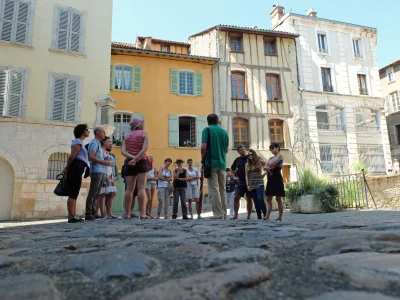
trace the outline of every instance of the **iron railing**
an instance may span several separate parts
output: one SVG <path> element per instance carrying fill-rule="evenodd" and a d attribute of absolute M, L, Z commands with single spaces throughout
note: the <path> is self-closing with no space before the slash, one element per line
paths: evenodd
<path fill-rule="evenodd" d="M 343 124 L 331 124 L 322 122 L 318 122 L 317 125 L 319 130 L 339 131 L 344 131 L 345 129 L 345 125 Z"/>
<path fill-rule="evenodd" d="M 330 183 L 334 185 L 338 188 L 339 192 L 339 203 L 342 208 L 368 208 L 368 199 L 367 188 L 363 174 L 364 173 L 356 173 L 358 174 L 343 175 L 333 176 L 329 179 Z"/>
<path fill-rule="evenodd" d="M 324 84 L 323 87 L 323 91 L 326 92 L 333 92 L 333 86 L 331 85 Z"/>

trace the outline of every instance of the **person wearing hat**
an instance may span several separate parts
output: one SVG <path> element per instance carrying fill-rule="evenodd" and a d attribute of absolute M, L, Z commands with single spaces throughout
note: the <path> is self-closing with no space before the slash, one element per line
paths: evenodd
<path fill-rule="evenodd" d="M 178 158 L 175 163 L 176 163 L 177 167 L 174 172 L 174 180 L 173 184 L 174 186 L 174 190 L 173 194 L 174 196 L 172 220 L 177 218 L 179 200 L 180 198 L 182 213 L 182 219 L 189 219 L 187 215 L 186 196 L 187 198 L 187 181 L 189 180 L 188 171 L 182 166 L 184 161 Z"/>

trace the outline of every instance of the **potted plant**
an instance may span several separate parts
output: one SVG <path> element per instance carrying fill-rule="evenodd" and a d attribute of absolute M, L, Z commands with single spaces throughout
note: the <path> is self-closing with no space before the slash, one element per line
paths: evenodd
<path fill-rule="evenodd" d="M 184 142 L 184 146 L 187 147 L 195 147 L 195 142 L 188 140 Z"/>
<path fill-rule="evenodd" d="M 122 146 L 122 141 L 120 140 L 116 140 L 115 142 L 115 146 Z"/>

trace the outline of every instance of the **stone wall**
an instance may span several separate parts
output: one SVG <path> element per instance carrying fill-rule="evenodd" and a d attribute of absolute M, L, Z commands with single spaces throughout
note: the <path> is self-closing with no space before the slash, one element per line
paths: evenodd
<path fill-rule="evenodd" d="M 395 175 L 393 176 L 367 177 L 367 182 L 378 209 L 387 210 L 400 210 L 400 175 Z M 374 204 L 370 195 L 368 195 L 368 202 L 370 210 L 375 208 Z"/>

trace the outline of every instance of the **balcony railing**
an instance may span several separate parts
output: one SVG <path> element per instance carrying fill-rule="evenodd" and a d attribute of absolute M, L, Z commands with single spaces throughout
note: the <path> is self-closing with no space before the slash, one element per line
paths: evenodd
<path fill-rule="evenodd" d="M 359 88 L 360 95 L 368 95 L 368 90 L 365 88 Z"/>
<path fill-rule="evenodd" d="M 333 86 L 331 85 L 323 85 L 323 91 L 326 92 L 333 92 Z"/>
<path fill-rule="evenodd" d="M 345 130 L 345 126 L 341 124 L 332 124 L 321 122 L 317 122 L 318 129 L 321 130 L 338 131 L 343 131 Z"/>
<path fill-rule="evenodd" d="M 356 126 L 356 131 L 359 132 L 375 132 L 380 131 L 380 126 L 376 125 L 375 126 L 369 125 L 371 126 L 363 125 L 360 125 Z"/>

